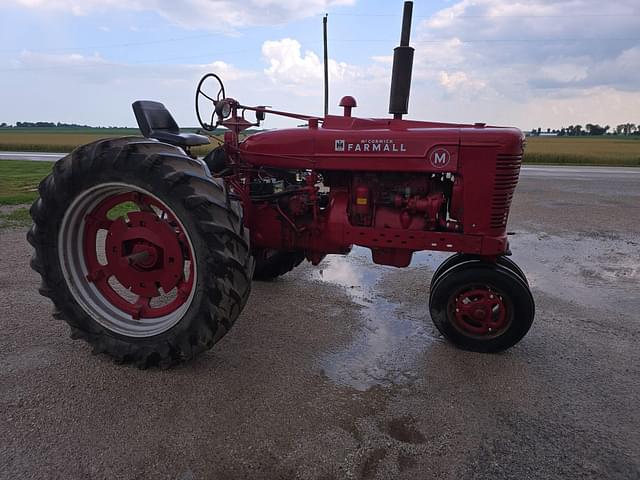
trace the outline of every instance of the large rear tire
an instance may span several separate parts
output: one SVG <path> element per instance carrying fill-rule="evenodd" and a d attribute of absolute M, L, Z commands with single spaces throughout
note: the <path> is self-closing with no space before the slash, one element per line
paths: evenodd
<path fill-rule="evenodd" d="M 168 366 L 185 361 L 210 348 L 229 331 L 249 297 L 254 264 L 240 206 L 229 198 L 223 183 L 210 177 L 206 168 L 200 161 L 191 159 L 176 147 L 140 138 L 126 138 L 100 141 L 79 148 L 56 163 L 52 172 L 39 186 L 39 197 L 30 208 L 34 222 L 27 236 L 35 251 L 30 265 L 43 277 L 40 293 L 50 298 L 55 306 L 54 316 L 70 324 L 72 338 L 81 338 L 91 344 L 96 352 L 105 352 L 119 362 L 132 363 L 139 367 Z"/>

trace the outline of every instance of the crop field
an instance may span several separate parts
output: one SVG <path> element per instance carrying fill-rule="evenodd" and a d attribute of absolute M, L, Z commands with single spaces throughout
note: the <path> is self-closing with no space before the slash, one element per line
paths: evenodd
<path fill-rule="evenodd" d="M 73 129 L 37 128 L 19 129 L 10 129 L 0 130 L 0 151 L 43 152 L 65 153 L 71 151 L 78 146 L 100 139 L 127 136 L 141 136 L 140 131 L 135 128 L 99 128 Z M 211 147 L 199 147 L 193 151 L 201 155 L 209 151 L 213 146 L 218 145 L 214 142 Z M 194 132 L 199 129 L 187 128 L 184 132 Z M 216 134 L 221 132 L 212 132 Z"/>
<path fill-rule="evenodd" d="M 68 152 L 80 145 L 88 143 L 98 139 L 121 136 L 134 135 L 139 135 L 139 131 L 132 129 L 79 130 L 72 130 L 56 131 L 56 129 L 10 129 L 12 130 L 0 131 L 0 150 L 5 151 L 55 152 Z"/>
<path fill-rule="evenodd" d="M 600 137 L 527 137 L 524 161 L 527 163 L 550 164 L 583 165 L 630 166 L 640 166 L 640 136 L 625 137 L 621 136 L 604 136 Z"/>

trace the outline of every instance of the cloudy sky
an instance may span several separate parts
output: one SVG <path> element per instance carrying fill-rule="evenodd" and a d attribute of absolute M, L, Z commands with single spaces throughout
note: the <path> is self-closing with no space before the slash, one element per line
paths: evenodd
<path fill-rule="evenodd" d="M 349 93 L 358 99 L 358 116 L 387 116 L 391 55 L 399 40 L 402 0 L 27 0 L 0 0 L 0 122 L 55 121 L 104 125 L 134 126 L 130 103 L 137 99 L 155 99 L 166 103 L 182 126 L 196 125 L 192 100 L 198 78 L 211 70 L 223 76 L 228 94 L 246 104 L 268 104 L 282 110 L 319 114 L 322 110 L 322 13 L 329 13 L 330 113 L 339 113 L 338 98 Z M 597 1 L 515 0 L 416 0 L 411 44 L 416 48 L 409 117 L 419 119 L 506 124 L 525 129 L 591 123 L 616 125 L 625 122 L 640 123 L 640 2 L 636 0 Z M 281 127 L 286 121 L 268 117 L 265 127 Z"/>

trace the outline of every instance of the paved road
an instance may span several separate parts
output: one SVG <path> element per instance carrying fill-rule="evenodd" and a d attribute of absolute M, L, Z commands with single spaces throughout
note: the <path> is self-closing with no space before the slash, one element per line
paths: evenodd
<path fill-rule="evenodd" d="M 484 355 L 458 351 L 440 338 L 430 324 L 426 304 L 430 274 L 443 255 L 419 253 L 409 269 L 396 269 L 370 265 L 367 251 L 356 249 L 350 257 L 331 256 L 317 268 L 306 265 L 272 283 L 256 283 L 250 301 L 231 333 L 216 348 L 190 364 L 170 371 L 142 371 L 114 364 L 103 355 L 92 356 L 86 344 L 69 339 L 66 325 L 52 318 L 49 301 L 37 295 L 38 276 L 27 267 L 31 251 L 21 231 L 0 231 L 3 260 L 0 264 L 0 478 L 335 479 L 437 478 L 448 479 L 640 479 L 640 321 L 640 221 L 640 177 L 607 176 L 607 182 L 524 175 L 517 193 L 510 225 L 513 256 L 528 274 L 537 303 L 537 319 L 530 333 L 518 346 L 501 355 Z"/>
<path fill-rule="evenodd" d="M 17 160 L 40 161 L 57 161 L 65 155 L 64 153 L 50 153 L 28 152 L 0 152 L 0 160 Z"/>

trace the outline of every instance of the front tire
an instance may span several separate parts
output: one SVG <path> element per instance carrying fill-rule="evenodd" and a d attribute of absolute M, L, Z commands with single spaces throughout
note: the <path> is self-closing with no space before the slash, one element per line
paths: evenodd
<path fill-rule="evenodd" d="M 53 300 L 56 316 L 70 324 L 72 338 L 82 338 L 93 346 L 95 351 L 109 353 L 117 362 L 132 363 L 140 367 L 168 366 L 185 361 L 210 348 L 229 331 L 248 299 L 254 265 L 249 246 L 248 233 L 243 226 L 240 206 L 229 199 L 223 183 L 211 178 L 202 163 L 188 157 L 178 148 L 145 139 L 128 138 L 99 141 L 79 148 L 55 164 L 53 171 L 39 186 L 40 198 L 32 204 L 31 213 L 34 223 L 27 237 L 35 249 L 31 265 L 42 277 L 41 293 Z"/>
<path fill-rule="evenodd" d="M 442 273 L 431 293 L 429 308 L 433 322 L 443 336 L 460 348 L 478 352 L 497 352 L 510 348 L 523 338 L 531 327 L 535 313 L 534 301 L 528 286 L 514 272 L 500 265 L 482 264 L 471 261 L 466 263 L 457 265 Z"/>

